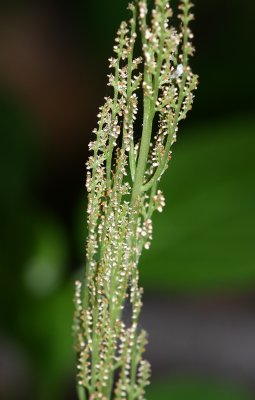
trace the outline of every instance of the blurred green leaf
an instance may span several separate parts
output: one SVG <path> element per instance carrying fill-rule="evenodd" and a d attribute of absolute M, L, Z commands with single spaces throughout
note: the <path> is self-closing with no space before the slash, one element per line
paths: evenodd
<path fill-rule="evenodd" d="M 55 223 L 53 218 L 45 218 L 43 219 L 39 219 L 35 225 L 34 239 L 36 243 L 28 261 L 26 264 L 24 272 L 24 282 L 26 286 L 32 294 L 38 297 L 48 295 L 58 288 L 63 279 L 65 269 L 67 262 L 67 249 L 68 247 L 64 232 L 62 227 Z"/>
<path fill-rule="evenodd" d="M 24 307 L 19 313 L 20 335 L 25 347 L 32 357 L 34 368 L 34 375 L 35 389 L 36 393 L 35 398 L 39 400 L 54 400 L 60 398 L 64 398 L 65 393 L 69 388 L 68 378 L 75 375 L 74 368 L 74 358 L 72 333 L 73 305 L 72 301 L 74 288 L 73 282 L 64 285 L 51 296 L 41 299 L 34 299 L 32 303 L 27 304 L 28 313 Z"/>
<path fill-rule="evenodd" d="M 152 384 L 152 386 L 148 388 L 147 392 L 147 396 L 148 400 L 171 400 L 169 399 L 178 400 L 251 400 L 251 398 L 248 394 L 237 389 L 227 385 L 223 385 L 207 382 L 198 382 L 191 380 L 177 380 L 170 383 L 164 383 Z"/>
<path fill-rule="evenodd" d="M 154 236 L 151 250 L 142 257 L 141 269 L 142 283 L 152 289 L 183 291 L 190 291 L 214 289 L 235 289 L 244 285 L 252 285 L 255 281 L 255 255 L 254 251 L 255 215 L 254 205 L 255 201 L 255 188 L 254 184 L 255 172 L 254 150 L 255 146 L 255 120 L 244 117 L 227 122 L 221 121 L 212 124 L 208 123 L 187 129 L 179 136 L 179 141 L 174 149 L 174 155 L 169 170 L 162 183 L 163 188 L 167 201 L 167 205 L 163 215 L 157 214 L 154 219 Z"/>

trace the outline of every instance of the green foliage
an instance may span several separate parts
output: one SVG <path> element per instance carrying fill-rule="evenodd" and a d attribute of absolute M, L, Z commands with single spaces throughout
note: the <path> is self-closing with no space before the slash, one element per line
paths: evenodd
<path fill-rule="evenodd" d="M 148 400 L 167 400 L 171 399 L 178 400 L 246 400 L 251 400 L 251 396 L 247 393 L 242 391 L 238 388 L 231 388 L 226 385 L 222 385 L 218 383 L 207 381 L 202 381 L 190 380 L 183 378 L 185 379 L 178 379 L 169 383 L 164 382 L 155 384 L 152 385 L 150 389 L 148 389 Z"/>
<path fill-rule="evenodd" d="M 37 298 L 33 299 L 33 304 L 28 304 L 29 310 L 29 314 L 25 307 L 21 310 L 18 323 L 20 324 L 20 336 L 25 344 L 33 355 L 33 363 L 36 367 L 36 371 L 31 371 L 35 385 L 36 398 L 39 400 L 53 400 L 63 397 L 69 385 L 66 381 L 74 361 L 72 349 L 72 337 L 68 328 L 72 323 L 72 318 L 73 308 L 69 298 L 72 296 L 72 284 L 64 284 L 54 294 L 43 299 Z"/>
<path fill-rule="evenodd" d="M 179 141 L 169 174 L 163 181 L 162 186 L 169 201 L 163 216 L 155 215 L 155 234 L 150 254 L 145 253 L 142 258 L 141 265 L 142 282 L 146 288 L 182 292 L 192 292 L 214 290 L 234 290 L 254 284 L 255 278 L 254 264 L 255 262 L 253 238 L 255 219 L 253 208 L 255 199 L 254 180 L 254 150 L 255 140 L 254 135 L 255 121 L 247 115 L 227 121 L 221 121 L 197 125 L 189 129 L 186 135 Z M 155 265 L 157 265 L 157 272 L 155 275 Z"/>
<path fill-rule="evenodd" d="M 55 292 L 63 280 L 64 274 L 64 268 L 66 264 L 67 256 L 67 242 L 63 231 L 55 222 L 55 225 L 52 221 L 47 221 L 47 217 L 44 217 L 43 222 L 39 220 L 37 222 L 34 234 L 34 246 L 33 251 L 26 263 L 24 274 L 24 283 L 29 292 L 33 293 L 36 297 L 47 296 Z"/>

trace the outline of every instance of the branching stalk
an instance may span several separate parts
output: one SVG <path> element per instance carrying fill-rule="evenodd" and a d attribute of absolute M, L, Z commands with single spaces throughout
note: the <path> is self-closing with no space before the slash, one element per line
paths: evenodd
<path fill-rule="evenodd" d="M 147 341 L 146 332 L 137 328 L 142 306 L 142 290 L 139 286 L 139 276 L 138 265 L 143 248 L 149 249 L 152 238 L 152 217 L 155 210 L 162 212 L 165 204 L 163 193 L 158 188 L 161 176 L 167 168 L 171 155 L 171 147 L 176 140 L 179 122 L 185 118 L 193 103 L 193 93 L 197 85 L 197 76 L 193 74 L 189 66 L 189 59 L 193 52 L 191 42 L 192 36 L 189 26 L 192 17 L 190 0 L 180 0 L 180 29 L 178 30 L 171 25 L 172 13 L 168 0 L 155 0 L 153 9 L 148 11 L 147 0 L 138 0 L 128 6 L 132 17 L 128 23 L 123 22 L 120 27 L 114 48 L 115 57 L 109 59 L 110 67 L 115 72 L 109 75 L 109 85 L 113 90 L 112 96 L 105 98 L 105 105 L 100 108 L 98 128 L 94 130 L 97 139 L 88 145 L 92 154 L 87 162 L 88 228 L 86 273 L 84 282 L 76 281 L 74 328 L 75 345 L 78 361 L 78 396 L 80 400 L 137 400 L 145 399 L 145 389 L 149 382 L 150 364 L 142 358 Z M 141 137 L 134 133 L 134 125 L 139 112 L 142 118 Z M 131 305 L 132 311 L 129 322 L 123 320 L 123 311 L 128 301 Z M 134 58 L 140 42 L 142 46 L 139 58 Z"/>

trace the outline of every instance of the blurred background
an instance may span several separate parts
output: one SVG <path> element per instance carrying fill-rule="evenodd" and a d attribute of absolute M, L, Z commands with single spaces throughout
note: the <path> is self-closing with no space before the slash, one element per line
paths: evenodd
<path fill-rule="evenodd" d="M 0 170 L 1 185 L 0 208 L 0 291 L 1 317 L 0 340 L 0 400 L 76 400 L 74 379 L 75 371 L 71 331 L 73 306 L 72 302 L 74 281 L 84 267 L 86 228 L 85 164 L 87 157 L 87 145 L 96 122 L 96 114 L 106 92 L 107 59 L 111 56 L 114 36 L 120 21 L 126 17 L 126 0 L 95 1 L 75 0 L 67 2 L 1 0 L 0 11 Z M 141 323 L 151 334 L 147 355 L 153 366 L 153 382 L 148 392 L 148 400 L 215 400 L 246 400 L 255 398 L 255 186 L 254 50 L 254 25 L 255 3 L 251 1 L 196 0 L 196 20 L 193 27 L 197 52 L 192 67 L 201 77 L 193 111 L 181 129 L 171 166 L 162 183 L 168 204 L 163 215 L 156 215 L 154 221 L 154 238 L 151 250 L 144 254 L 141 264 L 141 282 L 145 289 L 143 319 Z"/>

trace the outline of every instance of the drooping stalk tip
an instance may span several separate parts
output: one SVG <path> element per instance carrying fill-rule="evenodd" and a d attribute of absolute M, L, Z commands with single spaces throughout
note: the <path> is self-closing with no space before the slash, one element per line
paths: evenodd
<path fill-rule="evenodd" d="M 112 96 L 105 98 L 105 104 L 100 108 L 98 125 L 94 132 L 95 140 L 89 144 L 91 155 L 87 161 L 88 221 L 88 231 L 86 261 L 86 274 L 84 282 L 76 282 L 74 331 L 78 364 L 78 383 L 80 400 L 89 399 L 125 399 L 132 400 L 145 398 L 145 388 L 149 382 L 150 364 L 142 358 L 147 340 L 146 332 L 137 328 L 142 306 L 142 290 L 139 286 L 138 262 L 143 248 L 149 249 L 153 234 L 152 217 L 155 210 L 162 212 L 165 205 L 165 198 L 159 188 L 160 178 L 166 169 L 171 158 L 171 147 L 176 140 L 179 122 L 185 118 L 192 105 L 193 93 L 197 84 L 197 76 L 193 74 L 189 66 L 189 58 L 193 52 L 189 23 L 192 18 L 190 1 L 180 0 L 180 26 L 179 31 L 171 25 L 172 13 L 168 0 L 156 0 L 152 12 L 148 13 L 147 0 L 142 0 L 128 6 L 131 16 L 128 23 L 123 22 L 118 31 L 114 47 L 114 56 L 109 59 L 111 72 L 108 77 L 109 81 L 108 85 L 112 88 Z M 135 140 L 134 126 L 139 109 L 143 116 L 142 134 L 140 141 Z M 127 302 L 131 304 L 132 312 L 130 325 L 123 321 L 123 310 Z M 140 42 L 142 46 L 140 56 L 135 59 L 135 53 Z M 153 133 L 154 120 L 158 121 L 158 129 Z M 139 101 L 139 90 L 142 94 L 142 102 Z"/>

